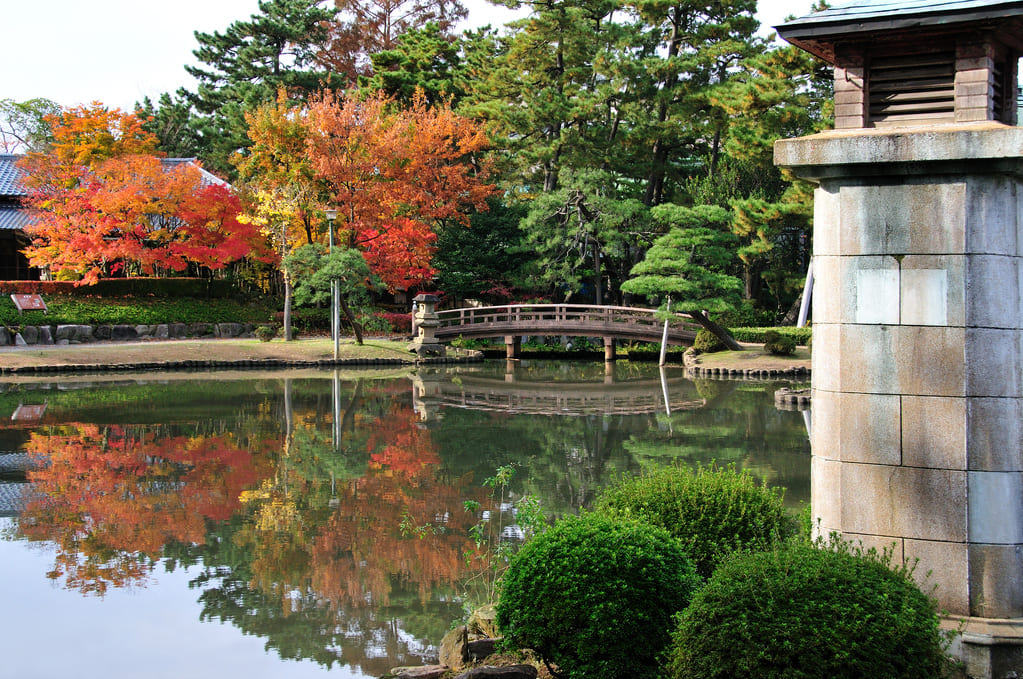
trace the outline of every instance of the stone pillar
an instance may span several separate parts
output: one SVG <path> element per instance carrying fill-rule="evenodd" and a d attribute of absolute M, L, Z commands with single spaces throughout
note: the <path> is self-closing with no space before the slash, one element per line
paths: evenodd
<path fill-rule="evenodd" d="M 877 548 L 894 546 L 896 559 L 920 560 L 915 573 L 947 613 L 966 620 L 961 651 L 971 677 L 1004 677 L 1023 672 L 1023 289 L 1023 129 L 990 122 L 939 126 L 896 132 L 877 130 L 830 132 L 776 144 L 775 162 L 819 183 L 815 193 L 813 331 L 812 511 L 824 534 L 833 530 Z"/>
<path fill-rule="evenodd" d="M 605 362 L 613 362 L 616 360 L 615 337 L 603 337 L 604 349 L 604 358 Z"/>
<path fill-rule="evenodd" d="M 509 336 L 504 336 L 504 340 L 506 347 L 506 359 L 516 359 L 519 357 L 521 350 L 521 337 L 508 335 Z"/>

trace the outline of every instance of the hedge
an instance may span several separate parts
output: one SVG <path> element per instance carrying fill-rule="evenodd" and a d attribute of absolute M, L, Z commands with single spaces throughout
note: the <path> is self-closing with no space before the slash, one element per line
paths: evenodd
<path fill-rule="evenodd" d="M 0 291 L 3 295 L 18 294 L 41 294 L 45 297 L 56 295 L 71 297 L 126 297 L 131 296 L 169 298 L 176 297 L 199 298 L 230 298 L 239 291 L 232 281 L 224 280 L 208 280 L 196 278 L 125 278 L 123 279 L 102 279 L 93 285 L 76 286 L 74 282 L 64 281 L 0 281 Z"/>
<path fill-rule="evenodd" d="M 812 329 L 809 327 L 780 326 L 782 327 L 763 327 L 757 328 L 749 327 L 731 328 L 731 334 L 736 341 L 750 343 L 765 343 L 765 334 L 770 331 L 775 331 L 781 336 L 793 338 L 798 345 L 806 346 L 812 335 Z"/>

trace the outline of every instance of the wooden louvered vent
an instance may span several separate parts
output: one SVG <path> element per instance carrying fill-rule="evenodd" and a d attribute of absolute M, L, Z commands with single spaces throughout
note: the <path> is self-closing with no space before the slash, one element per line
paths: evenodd
<path fill-rule="evenodd" d="M 953 51 L 894 57 L 872 57 L 869 72 L 869 119 L 872 126 L 883 127 L 926 124 L 953 120 L 955 107 L 955 55 Z"/>
<path fill-rule="evenodd" d="M 1009 117 L 1007 108 L 1010 103 L 1006 98 L 1006 91 L 1005 64 L 1000 62 L 994 62 L 993 67 L 993 74 L 992 103 L 995 114 L 995 119 L 1005 122 L 1009 122 Z"/>

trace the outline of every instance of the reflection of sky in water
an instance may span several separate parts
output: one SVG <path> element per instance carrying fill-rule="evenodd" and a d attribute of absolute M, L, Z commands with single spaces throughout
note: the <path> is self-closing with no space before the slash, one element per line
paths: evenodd
<path fill-rule="evenodd" d="M 233 625 L 199 621 L 198 591 L 187 586 L 198 570 L 180 568 L 174 573 L 155 571 L 152 578 L 162 586 L 130 589 L 111 588 L 103 598 L 87 597 L 54 584 L 44 575 L 53 565 L 53 551 L 37 543 L 28 547 L 25 542 L 0 539 L 0 577 L 4 581 L 0 619 L 0 648 L 5 649 L 0 667 L 0 676 L 21 679 L 50 679 L 60 677 L 117 679 L 121 678 L 178 679 L 185 677 L 243 677 L 247 679 L 321 677 L 360 678 L 368 675 L 352 673 L 352 668 L 336 664 L 331 671 L 310 660 L 282 662 L 275 651 L 265 652 L 263 638 L 241 635 Z M 0 534 L 12 528 L 12 519 L 0 517 Z"/>

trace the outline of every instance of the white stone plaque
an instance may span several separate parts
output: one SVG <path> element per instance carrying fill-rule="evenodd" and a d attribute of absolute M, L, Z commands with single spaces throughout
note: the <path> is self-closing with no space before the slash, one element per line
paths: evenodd
<path fill-rule="evenodd" d="M 856 324 L 898 324 L 900 317 L 900 291 L 898 270 L 893 269 L 862 269 L 857 272 L 856 285 Z"/>
<path fill-rule="evenodd" d="M 948 276 L 946 270 L 924 269 L 904 269 L 901 274 L 901 323 L 907 325 L 944 326 L 948 324 L 947 300 L 948 296 Z"/>

